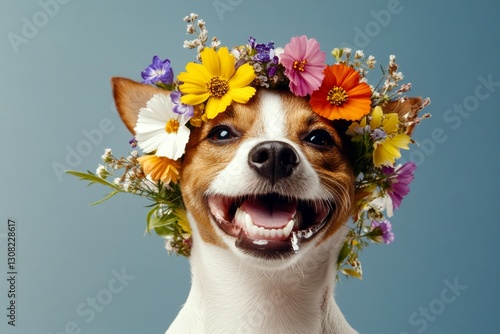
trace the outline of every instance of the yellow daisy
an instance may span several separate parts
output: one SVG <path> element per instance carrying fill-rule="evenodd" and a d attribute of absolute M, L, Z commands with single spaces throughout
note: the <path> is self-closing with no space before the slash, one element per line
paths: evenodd
<path fill-rule="evenodd" d="M 210 48 L 205 48 L 201 54 L 201 64 L 192 62 L 186 65 L 186 71 L 179 74 L 177 78 L 182 83 L 179 88 L 182 94 L 181 102 L 190 105 L 197 105 L 206 101 L 205 110 L 206 117 L 210 119 L 214 118 L 221 112 L 225 111 L 228 106 L 234 101 L 238 103 L 247 103 L 250 98 L 255 94 L 255 88 L 248 85 L 255 79 L 256 75 L 252 66 L 246 63 L 235 69 L 235 61 L 234 56 L 229 53 L 227 47 L 222 47 L 216 52 Z"/>

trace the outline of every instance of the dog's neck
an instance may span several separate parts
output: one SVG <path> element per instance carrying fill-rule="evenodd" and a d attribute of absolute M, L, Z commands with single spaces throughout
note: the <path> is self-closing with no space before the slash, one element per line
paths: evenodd
<path fill-rule="evenodd" d="M 289 267 L 281 269 L 257 267 L 239 259 L 229 250 L 204 243 L 194 230 L 194 243 L 190 260 L 192 271 L 192 285 L 188 300 L 166 334 L 216 333 L 241 334 L 307 333 L 314 334 L 356 333 L 347 323 L 336 304 L 333 295 L 336 269 L 335 260 L 339 250 L 327 246 L 343 244 L 338 240 L 311 251 L 310 256 Z M 342 238 L 344 233 L 337 233 L 335 238 Z"/>

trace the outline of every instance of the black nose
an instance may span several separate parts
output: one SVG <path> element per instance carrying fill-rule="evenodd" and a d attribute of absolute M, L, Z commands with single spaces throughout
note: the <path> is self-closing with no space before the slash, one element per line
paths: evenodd
<path fill-rule="evenodd" d="M 250 152 L 248 158 L 248 165 L 260 175 L 270 180 L 273 184 L 282 179 L 291 175 L 294 169 L 299 163 L 299 158 L 294 148 L 286 143 L 278 141 L 266 141 L 255 146 Z"/>

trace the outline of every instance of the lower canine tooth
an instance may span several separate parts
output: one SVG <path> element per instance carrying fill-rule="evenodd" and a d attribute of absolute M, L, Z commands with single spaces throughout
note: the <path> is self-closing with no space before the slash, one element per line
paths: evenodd
<path fill-rule="evenodd" d="M 252 222 L 251 218 L 249 214 L 245 212 L 244 215 L 245 226 L 247 231 L 250 231 L 253 226 L 254 226 Z"/>
<path fill-rule="evenodd" d="M 283 230 L 283 235 L 287 238 L 288 238 L 291 232 L 294 225 L 294 221 L 293 219 L 289 221 Z"/>

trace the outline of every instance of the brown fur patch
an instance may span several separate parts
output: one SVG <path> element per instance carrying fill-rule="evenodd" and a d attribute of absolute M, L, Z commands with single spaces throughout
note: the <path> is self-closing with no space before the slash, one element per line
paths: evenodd
<path fill-rule="evenodd" d="M 188 211 L 192 214 L 198 223 L 198 229 L 202 238 L 205 242 L 225 247 L 221 240 L 217 237 L 209 218 L 210 214 L 204 194 L 209 187 L 211 182 L 221 170 L 227 166 L 234 156 L 240 142 L 251 135 L 258 111 L 258 97 L 253 97 L 248 104 L 234 104 L 215 118 L 192 130 L 183 161 L 183 165 L 181 173 L 181 183 L 183 199 Z M 215 144 L 210 140 L 209 135 L 214 128 L 222 125 L 226 125 L 242 136 L 233 142 L 224 144 L 223 146 Z"/>
<path fill-rule="evenodd" d="M 339 132 L 333 122 L 321 117 L 312 111 L 310 106 L 305 99 L 296 97 L 288 93 L 283 99 L 284 108 L 285 108 L 288 132 L 287 137 L 298 144 L 312 166 L 319 176 L 323 186 L 337 194 L 338 200 L 343 205 L 338 205 L 331 221 L 325 227 L 326 231 L 320 243 L 328 240 L 349 217 L 354 196 L 354 176 L 347 150 L 350 146 L 345 142 L 349 140 L 346 136 L 344 132 Z M 328 132 L 334 140 L 335 146 L 326 150 L 315 148 L 303 142 L 304 137 L 313 131 L 319 129 L 324 130 Z"/>

